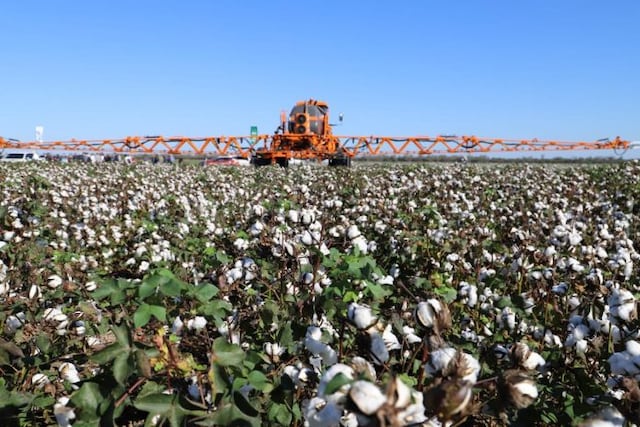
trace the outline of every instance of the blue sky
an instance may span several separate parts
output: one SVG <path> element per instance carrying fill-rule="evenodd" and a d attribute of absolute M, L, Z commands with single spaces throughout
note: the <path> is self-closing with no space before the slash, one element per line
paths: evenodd
<path fill-rule="evenodd" d="M 263 133 L 271 133 L 277 128 L 280 111 L 289 110 L 296 101 L 312 97 L 329 102 L 333 114 L 344 113 L 345 122 L 333 131 L 340 135 L 410 136 L 448 134 L 567 140 L 592 140 L 619 135 L 627 140 L 640 140 L 640 1 L 632 0 L 606 2 L 593 0 L 483 1 L 294 1 L 21 1 L 3 2 L 0 8 L 2 31 L 0 137 L 33 140 L 35 125 L 43 125 L 45 140 L 118 138 L 130 135 L 178 135 L 193 136 L 246 135 L 253 124 Z"/>

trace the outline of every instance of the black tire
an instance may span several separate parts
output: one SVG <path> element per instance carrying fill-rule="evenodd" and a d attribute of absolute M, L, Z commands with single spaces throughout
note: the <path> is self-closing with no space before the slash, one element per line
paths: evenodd
<path fill-rule="evenodd" d="M 330 158 L 329 161 L 329 166 L 336 167 L 340 166 L 343 167 L 350 167 L 351 165 L 351 158 L 346 156 L 335 156 L 337 157 Z"/>
<path fill-rule="evenodd" d="M 252 160 L 252 162 L 256 167 L 267 166 L 271 164 L 271 159 L 267 157 L 254 157 Z"/>

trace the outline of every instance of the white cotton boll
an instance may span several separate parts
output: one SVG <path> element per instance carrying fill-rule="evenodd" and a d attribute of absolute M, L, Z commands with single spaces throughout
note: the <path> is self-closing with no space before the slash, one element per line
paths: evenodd
<path fill-rule="evenodd" d="M 234 247 L 238 250 L 241 251 L 245 251 L 249 246 L 249 242 L 246 240 L 242 238 L 236 238 L 233 243 Z"/>
<path fill-rule="evenodd" d="M 478 301 L 478 297 L 477 286 L 473 285 L 471 285 L 469 289 L 469 291 L 467 305 L 471 307 L 475 307 L 477 305 Z"/>
<path fill-rule="evenodd" d="M 171 332 L 176 335 L 181 335 L 184 327 L 184 324 L 180 316 L 177 316 L 174 320 L 172 324 Z"/>
<path fill-rule="evenodd" d="M 558 295 L 565 295 L 568 290 L 568 286 L 566 283 L 562 282 L 556 285 L 552 286 L 552 292 Z"/>
<path fill-rule="evenodd" d="M 274 343 L 266 342 L 263 347 L 265 352 L 273 362 L 277 363 L 280 359 L 280 356 L 284 353 L 285 349 L 278 343 Z"/>
<path fill-rule="evenodd" d="M 450 262 L 450 263 L 454 263 L 458 261 L 460 258 L 460 256 L 456 253 L 451 253 L 446 256 L 446 260 Z"/>
<path fill-rule="evenodd" d="M 614 353 L 609 357 L 608 362 L 610 366 L 611 373 L 614 375 L 623 375 L 632 374 L 638 370 L 638 368 L 634 366 L 631 356 L 626 352 L 618 352 Z"/>
<path fill-rule="evenodd" d="M 83 321 L 78 321 L 74 323 L 75 327 L 75 329 L 74 327 L 75 332 L 78 336 L 82 336 L 85 335 L 86 331 L 86 327 Z M 59 324 L 58 328 L 59 330 L 61 326 Z"/>
<path fill-rule="evenodd" d="M 471 383 L 475 383 L 480 372 L 481 368 L 479 361 L 470 354 L 466 353 L 461 353 L 461 357 L 464 362 L 460 365 L 465 367 L 460 370 L 461 375 L 460 379 Z"/>
<path fill-rule="evenodd" d="M 372 309 L 368 306 L 355 303 L 350 303 L 348 307 L 347 317 L 357 329 L 365 329 L 370 327 L 374 325 L 377 318 L 373 314 Z"/>
<path fill-rule="evenodd" d="M 529 275 L 530 278 L 536 281 L 540 281 L 542 279 L 543 275 L 541 271 L 537 270 L 530 272 Z"/>
<path fill-rule="evenodd" d="M 430 353 L 429 357 L 429 361 L 425 365 L 425 369 L 426 373 L 430 376 L 435 376 L 441 373 L 448 365 L 451 361 L 455 355 L 457 350 L 454 348 L 448 347 L 436 350 Z"/>
<path fill-rule="evenodd" d="M 555 247 L 553 246 L 549 246 L 545 249 L 544 254 L 544 256 L 547 258 L 551 258 L 557 254 L 557 251 Z"/>
<path fill-rule="evenodd" d="M 24 325 L 26 318 L 25 313 L 21 312 L 14 315 L 8 316 L 5 322 L 5 327 L 8 333 L 14 333 Z"/>
<path fill-rule="evenodd" d="M 544 334 L 544 338 L 543 339 L 545 343 L 549 346 L 561 347 L 562 346 L 562 342 L 559 336 L 554 334 L 549 330 L 546 330 Z"/>
<path fill-rule="evenodd" d="M 626 352 L 632 357 L 640 356 L 640 343 L 634 340 L 630 340 L 625 343 Z"/>
<path fill-rule="evenodd" d="M 390 275 L 386 275 L 388 276 L 383 276 L 377 279 L 376 282 L 377 283 L 381 285 L 392 285 L 394 282 L 394 278 Z"/>
<path fill-rule="evenodd" d="M 347 230 L 347 237 L 351 240 L 355 239 L 361 236 L 361 232 L 360 231 L 356 225 L 350 225 Z"/>
<path fill-rule="evenodd" d="M 425 327 L 430 328 L 434 326 L 436 320 L 438 315 L 442 309 L 441 303 L 436 299 L 428 299 L 427 301 L 423 301 L 418 303 L 415 314 L 418 321 Z"/>
<path fill-rule="evenodd" d="M 148 271 L 150 265 L 148 261 L 144 260 L 140 263 L 138 270 L 140 271 L 138 272 L 144 272 Z"/>
<path fill-rule="evenodd" d="M 253 205 L 252 208 L 253 215 L 260 217 L 265 214 L 265 209 L 263 206 L 259 205 Z"/>
<path fill-rule="evenodd" d="M 308 326 L 304 341 L 305 348 L 311 353 L 315 355 L 318 355 L 324 351 L 325 351 L 326 346 L 321 340 L 322 336 L 322 332 L 320 328 L 316 326 Z"/>
<path fill-rule="evenodd" d="M 373 362 L 377 364 L 382 364 L 386 363 L 389 359 L 390 355 L 388 350 L 382 337 L 379 333 L 375 332 L 370 334 L 370 353 L 372 357 Z"/>
<path fill-rule="evenodd" d="M 79 374 L 75 365 L 69 362 L 65 362 L 60 365 L 59 370 L 60 375 L 62 379 L 67 381 L 73 384 L 77 383 L 81 381 Z"/>
<path fill-rule="evenodd" d="M 337 353 L 333 348 L 326 344 L 324 344 L 324 348 L 319 354 L 322 359 L 323 364 L 326 366 L 331 366 L 337 363 Z"/>
<path fill-rule="evenodd" d="M 298 217 L 300 216 L 298 211 L 296 210 L 289 210 L 288 213 L 288 217 L 290 221 L 294 223 L 298 223 L 300 218 Z"/>
<path fill-rule="evenodd" d="M 53 411 L 57 422 L 59 427 L 69 427 L 72 425 L 71 421 L 76 418 L 73 408 L 70 408 L 66 406 L 69 402 L 69 398 L 65 396 L 66 397 L 60 397 L 54 405 Z"/>
<path fill-rule="evenodd" d="M 633 268 L 633 264 L 632 262 L 628 262 L 624 265 L 623 274 L 626 281 L 630 280 L 632 274 Z"/>
<path fill-rule="evenodd" d="M 136 248 L 135 253 L 136 258 L 140 258 L 146 251 L 147 253 L 147 248 L 143 245 L 141 245 Z"/>
<path fill-rule="evenodd" d="M 512 311 L 510 307 L 505 307 L 498 318 L 498 322 L 503 328 L 511 330 L 515 330 L 516 320 L 516 314 Z"/>
<path fill-rule="evenodd" d="M 254 237 L 260 235 L 264 229 L 264 224 L 261 223 L 263 222 L 257 221 L 251 226 L 249 233 Z"/>
<path fill-rule="evenodd" d="M 349 392 L 349 396 L 361 412 L 367 415 L 372 415 L 386 402 L 387 398 L 385 394 L 374 384 L 368 381 L 358 380 L 351 385 Z"/>
<path fill-rule="evenodd" d="M 302 211 L 301 221 L 304 225 L 308 225 L 312 223 L 315 219 L 315 216 L 311 211 L 305 210 Z"/>
<path fill-rule="evenodd" d="M 305 230 L 300 237 L 300 240 L 304 245 L 309 246 L 313 244 L 313 238 L 309 231 Z"/>
<path fill-rule="evenodd" d="M 568 299 L 567 303 L 570 309 L 573 310 L 574 310 L 580 306 L 581 302 L 578 296 L 577 295 L 573 295 Z"/>
<path fill-rule="evenodd" d="M 238 280 L 242 278 L 243 274 L 243 271 L 241 267 L 235 267 L 231 269 L 226 273 L 227 284 L 231 284 Z"/>
<path fill-rule="evenodd" d="M 31 381 L 32 385 L 38 389 L 40 389 L 50 382 L 49 378 L 45 375 L 41 373 L 37 373 L 32 376 Z"/>
<path fill-rule="evenodd" d="M 606 249 L 601 246 L 598 246 L 596 249 L 596 256 L 601 259 L 604 260 L 608 258 L 608 254 L 606 250 Z"/>
<path fill-rule="evenodd" d="M 527 396 L 534 399 L 538 398 L 538 391 L 536 387 L 535 382 L 531 381 L 520 381 L 513 384 L 512 385 L 517 393 L 523 396 Z"/>
<path fill-rule="evenodd" d="M 400 275 L 400 269 L 398 265 L 396 264 L 395 264 L 390 268 L 389 273 L 394 279 L 397 279 Z"/>
<path fill-rule="evenodd" d="M 196 316 L 192 319 L 187 320 L 187 328 L 190 330 L 195 330 L 197 331 L 202 329 L 206 327 L 207 323 L 206 319 L 202 316 Z"/>
<path fill-rule="evenodd" d="M 47 286 L 52 289 L 55 289 L 59 287 L 63 282 L 62 278 L 58 275 L 54 274 L 54 275 L 49 276 L 47 282 Z"/>
<path fill-rule="evenodd" d="M 313 281 L 314 277 L 313 273 L 309 272 L 307 272 L 303 274 L 301 279 L 304 284 L 307 285 L 311 284 Z"/>
<path fill-rule="evenodd" d="M 361 254 L 366 254 L 369 252 L 369 248 L 367 240 L 363 236 L 359 236 L 354 239 L 351 241 L 353 247 L 358 249 Z"/>
<path fill-rule="evenodd" d="M 41 297 L 42 295 L 40 287 L 37 285 L 34 284 L 30 286 L 29 295 L 28 293 L 29 299 L 37 299 Z"/>
<path fill-rule="evenodd" d="M 569 242 L 570 246 L 574 246 L 574 247 L 578 245 L 582 242 L 582 237 L 581 233 L 574 229 L 569 234 Z"/>
<path fill-rule="evenodd" d="M 522 362 L 522 366 L 530 370 L 535 370 L 545 365 L 546 363 L 545 359 L 537 352 L 531 351 L 526 359 Z"/>
<path fill-rule="evenodd" d="M 386 347 L 389 351 L 402 349 L 402 347 L 396 335 L 392 331 L 392 325 L 390 324 L 385 327 L 383 332 L 382 337 Z"/>
<path fill-rule="evenodd" d="M 96 282 L 92 281 L 88 281 L 84 286 L 85 288 L 88 292 L 92 292 L 96 290 L 97 289 L 97 285 Z"/>
<path fill-rule="evenodd" d="M 415 329 L 405 325 L 404 327 L 403 325 L 403 333 L 404 337 L 409 344 L 413 344 L 421 342 L 422 340 L 420 337 L 415 334 Z"/>
<path fill-rule="evenodd" d="M 611 316 L 613 317 L 627 322 L 635 318 L 636 310 L 636 304 L 635 299 L 632 293 L 625 289 L 614 289 L 612 293 L 607 300 L 609 307 Z"/>
<path fill-rule="evenodd" d="M 584 355 L 586 352 L 588 348 L 588 344 L 587 340 L 583 339 L 579 339 L 581 340 L 577 340 L 575 344 L 576 349 L 576 353 Z"/>
<path fill-rule="evenodd" d="M 307 401 L 302 407 L 305 420 L 305 425 L 309 427 L 320 427 L 339 426 L 343 410 L 336 402 L 330 401 L 328 402 L 319 397 L 315 397 Z"/>
<path fill-rule="evenodd" d="M 586 325 L 582 324 L 578 324 L 573 330 L 573 334 L 576 340 L 580 340 L 584 339 L 589 336 L 590 332 L 590 328 Z"/>

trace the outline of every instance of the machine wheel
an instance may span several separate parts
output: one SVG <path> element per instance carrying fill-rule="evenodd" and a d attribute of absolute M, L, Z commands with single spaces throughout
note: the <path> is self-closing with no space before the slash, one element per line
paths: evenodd
<path fill-rule="evenodd" d="M 351 167 L 351 158 L 347 156 L 341 155 L 342 156 L 337 156 L 329 159 L 329 166 L 334 167 L 338 166 L 347 167 Z"/>
<path fill-rule="evenodd" d="M 252 159 L 252 163 L 257 167 L 266 166 L 271 165 L 271 158 L 259 156 L 257 157 L 253 157 Z"/>
<path fill-rule="evenodd" d="M 288 167 L 289 160 L 286 158 L 277 158 L 276 161 L 277 165 L 281 167 L 286 168 Z"/>

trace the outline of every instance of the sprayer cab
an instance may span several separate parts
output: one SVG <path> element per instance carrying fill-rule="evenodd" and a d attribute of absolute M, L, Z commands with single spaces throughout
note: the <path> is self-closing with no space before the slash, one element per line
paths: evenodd
<path fill-rule="evenodd" d="M 322 136 L 331 135 L 331 127 L 329 124 L 328 104 L 324 102 L 311 99 L 310 100 L 297 102 L 292 109 L 289 115 L 286 127 L 288 134 L 305 135 L 312 134 Z"/>

